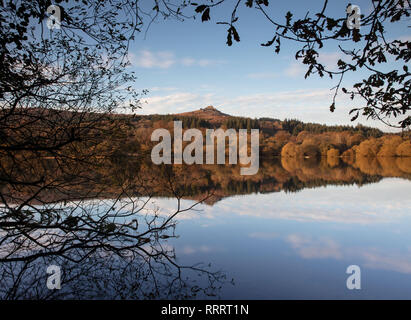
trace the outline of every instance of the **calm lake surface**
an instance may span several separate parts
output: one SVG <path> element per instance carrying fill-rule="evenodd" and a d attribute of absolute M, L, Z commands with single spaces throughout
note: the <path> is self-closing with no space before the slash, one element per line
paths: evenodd
<path fill-rule="evenodd" d="M 265 194 L 252 194 L 225 198 L 211 206 L 201 205 L 202 212 L 187 213 L 180 215 L 177 231 L 180 237 L 170 242 L 175 248 L 180 263 L 189 264 L 198 262 L 211 263 L 213 268 L 225 271 L 228 278 L 234 278 L 234 284 L 223 285 L 219 296 L 224 299 L 396 299 L 411 299 L 411 182 L 398 178 L 386 178 L 378 182 L 362 186 L 329 186 L 303 190 L 297 193 L 280 192 Z M 361 269 L 361 290 L 348 290 L 346 286 L 347 277 L 346 270 L 349 265 L 358 265 Z M 156 204 L 162 207 L 173 207 L 173 200 L 155 199 Z"/>
<path fill-rule="evenodd" d="M 314 159 L 277 159 L 261 162 L 258 174 L 248 177 L 239 175 L 239 166 L 190 166 L 155 167 L 120 158 L 101 176 L 110 178 L 101 187 L 96 184 L 76 185 L 67 190 L 76 196 L 95 190 L 99 197 L 92 196 L 86 200 L 66 202 L 61 201 L 58 194 L 46 193 L 38 198 L 49 200 L 47 205 L 33 205 L 26 212 L 25 219 L 31 218 L 33 228 L 29 233 L 23 219 L 13 224 L 6 222 L 0 237 L 0 295 L 2 299 L 259 299 L 411 299 L 411 159 L 360 159 L 351 165 L 336 159 Z M 45 271 L 51 264 L 62 268 L 61 290 L 49 290 L 46 286 L 48 275 Z M 347 268 L 355 264 L 361 269 L 361 290 L 347 289 Z M 117 197 L 124 181 L 134 186 L 128 196 Z M 181 210 L 197 204 L 193 209 L 181 212 L 168 221 L 179 205 Z M 125 229 L 112 228 L 111 222 L 121 223 Z M 123 231 L 136 234 L 136 238 L 122 236 Z M 129 244 L 134 250 L 119 250 Z M 57 227 L 40 228 L 44 225 Z M 161 224 L 165 219 L 167 227 Z"/>

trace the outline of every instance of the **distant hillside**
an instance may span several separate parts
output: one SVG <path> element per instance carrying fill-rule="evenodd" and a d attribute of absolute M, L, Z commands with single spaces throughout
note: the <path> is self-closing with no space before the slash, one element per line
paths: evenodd
<path fill-rule="evenodd" d="M 141 145 L 142 149 L 148 152 L 151 150 L 153 143 L 150 138 L 153 131 L 158 128 L 164 128 L 173 131 L 173 121 L 182 121 L 183 129 L 196 128 L 202 130 L 204 135 L 207 128 L 240 129 L 260 129 L 260 155 L 266 157 L 278 156 L 289 157 L 346 157 L 352 164 L 356 155 L 361 156 L 396 156 L 407 157 L 411 156 L 410 132 L 404 132 L 400 134 L 388 134 L 378 129 L 359 124 L 355 126 L 345 125 L 336 125 L 332 126 L 315 123 L 307 123 L 294 119 L 288 119 L 282 120 L 270 118 L 253 118 L 233 116 L 222 112 L 213 106 L 209 106 L 195 111 L 173 114 L 162 115 L 158 114 L 137 116 L 124 116 L 128 127 L 125 134 L 133 139 L 125 144 L 125 148 L 131 150 L 137 142 Z"/>
<path fill-rule="evenodd" d="M 68 111 L 60 111 L 49 109 L 21 109 L 20 122 L 25 119 L 33 126 L 42 127 L 53 124 L 53 128 L 49 128 L 49 133 L 59 129 L 59 123 L 63 133 L 78 119 L 84 122 L 84 127 L 87 128 L 87 122 L 96 122 L 104 134 L 95 131 L 92 138 L 101 140 L 101 148 L 112 154 L 119 154 L 133 155 L 145 153 L 149 154 L 155 144 L 151 139 L 151 134 L 155 129 L 164 128 L 173 132 L 175 119 L 182 121 L 183 129 L 196 128 L 201 130 L 205 136 L 206 128 L 241 129 L 260 129 L 260 142 L 259 147 L 261 156 L 270 158 L 274 156 L 291 157 L 328 157 L 332 158 L 343 157 L 353 163 L 358 156 L 364 157 L 387 156 L 411 157 L 411 135 L 410 131 L 399 134 L 391 134 L 385 133 L 378 129 L 361 125 L 354 126 L 344 125 L 331 126 L 315 123 L 305 123 L 299 120 L 291 119 L 282 120 L 270 118 L 253 118 L 233 116 L 224 113 L 212 106 L 193 111 L 163 115 L 158 114 L 144 115 L 83 113 L 75 113 Z M 30 120 L 38 114 L 43 116 L 34 122 Z M 110 135 L 105 131 L 111 131 Z M 54 120 L 47 124 L 50 119 Z M 185 140 L 184 144 L 189 144 Z M 93 128 L 97 125 L 93 124 Z"/>
<path fill-rule="evenodd" d="M 137 117 L 140 119 L 148 119 L 154 121 L 158 121 L 162 120 L 166 121 L 181 120 L 184 127 L 193 127 L 216 128 L 224 126 L 227 128 L 242 129 L 250 129 L 252 128 L 259 129 L 266 134 L 272 135 L 281 130 L 283 130 L 295 136 L 304 131 L 312 133 L 337 132 L 348 131 L 352 133 L 357 133 L 361 134 L 365 137 L 380 137 L 385 133 L 376 128 L 360 125 L 355 126 L 345 125 L 337 125 L 331 126 L 323 124 L 313 123 L 307 123 L 294 119 L 286 119 L 282 121 L 278 119 L 265 117 L 261 118 L 253 118 L 234 116 L 224 113 L 212 106 L 193 111 L 181 113 L 163 115 L 157 114 L 148 115 Z"/>
<path fill-rule="evenodd" d="M 181 113 L 176 114 L 177 116 L 190 117 L 195 117 L 209 121 L 211 123 L 220 123 L 222 122 L 231 116 L 222 112 L 218 110 L 212 106 L 209 106 L 205 108 L 200 108 L 199 110 Z"/>

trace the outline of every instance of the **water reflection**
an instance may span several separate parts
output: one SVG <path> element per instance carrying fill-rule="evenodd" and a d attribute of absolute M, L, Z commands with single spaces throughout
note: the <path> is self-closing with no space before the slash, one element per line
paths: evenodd
<path fill-rule="evenodd" d="M 279 192 L 267 194 L 254 194 L 247 196 L 236 196 L 224 199 L 212 206 L 203 208 L 205 213 L 179 224 L 182 242 L 213 247 L 220 243 L 221 252 L 210 252 L 207 256 L 212 261 L 217 261 L 222 268 L 230 271 L 230 275 L 236 279 L 236 288 L 225 288 L 222 293 L 223 298 L 302 299 L 318 298 L 322 299 L 359 298 L 411 298 L 411 245 L 411 236 L 409 232 L 411 225 L 411 201 L 409 197 L 411 182 L 397 178 L 386 178 L 377 183 L 362 185 L 330 186 L 313 189 L 304 189 L 297 193 Z M 347 278 L 346 269 L 351 264 L 360 265 L 362 273 L 362 289 L 358 291 L 349 291 L 345 284 Z"/>
<path fill-rule="evenodd" d="M 138 202 L 112 200 L 98 203 L 87 202 L 70 209 L 55 203 L 53 208 L 41 206 L 30 212 L 25 212 L 27 216 L 18 220 L 8 212 L 2 211 L 2 224 L 0 254 L 0 298 L 5 299 L 186 299 L 197 297 L 214 297 L 218 295 L 219 289 L 226 282 L 226 274 L 201 263 L 186 265 L 178 263 L 175 250 L 166 240 L 176 237 L 175 233 L 176 221 L 171 219 L 188 208 L 179 208 L 170 215 L 162 216 L 147 209 L 147 213 L 141 214 L 147 201 L 139 204 L 138 210 L 129 209 Z M 56 265 L 62 268 L 61 290 L 49 290 L 46 285 L 48 275 L 45 270 L 51 265 Z M 122 206 L 121 210 L 113 210 L 113 206 Z M 49 214 L 45 222 L 45 209 Z"/>
<path fill-rule="evenodd" d="M 65 175 L 62 179 L 71 181 L 63 188 L 61 183 L 56 187 L 43 188 L 39 190 L 20 185 L 16 187 L 6 183 L 1 188 L 3 199 L 22 202 L 28 199 L 36 203 L 55 202 L 87 197 L 100 199 L 133 196 L 175 197 L 177 193 L 179 198 L 202 200 L 206 198 L 205 202 L 210 205 L 226 197 L 242 194 L 279 192 L 277 191 L 295 192 L 308 188 L 313 188 L 330 185 L 362 185 L 378 182 L 387 177 L 396 177 L 411 180 L 411 158 L 371 157 L 357 157 L 354 161 L 349 158 L 287 158 L 261 159 L 258 173 L 250 176 L 240 175 L 240 165 L 155 165 L 148 159 L 138 159 L 131 157 L 119 157 L 104 161 L 99 167 L 91 169 L 87 166 L 81 170 L 87 173 L 77 174 L 77 178 L 80 182 L 71 182 L 73 178 L 68 179 Z M 46 172 L 56 172 L 56 163 L 51 159 L 44 159 L 41 164 Z M 40 179 L 33 171 L 31 180 Z M 28 197 L 35 193 L 32 199 Z"/>
<path fill-rule="evenodd" d="M 201 265 L 191 266 L 178 265 L 171 261 L 174 253 L 164 251 L 160 252 L 157 248 L 149 254 L 145 252 L 130 254 L 126 257 L 99 250 L 80 262 L 58 255 L 51 257 L 45 256 L 32 260 L 6 263 L 2 262 L 0 266 L 0 280 L 2 284 L 0 291 L 1 299 L 157 299 L 188 299 L 209 297 L 216 297 L 219 293 L 219 288 L 226 282 L 225 275 L 221 272 L 210 271 L 209 267 Z M 51 265 L 60 266 L 62 270 L 61 285 L 61 290 L 49 290 L 46 285 L 48 275 L 45 270 Z M 79 250 L 74 254 L 81 254 Z"/>
<path fill-rule="evenodd" d="M 378 182 L 387 177 L 398 177 L 411 180 L 411 158 L 359 158 L 353 163 L 348 163 L 338 158 L 331 160 L 327 158 L 310 158 L 306 159 L 294 158 L 280 158 L 261 161 L 258 173 L 252 176 L 241 176 L 238 166 L 207 165 L 201 166 L 174 166 L 173 169 L 180 178 L 176 182 L 185 199 L 198 199 L 211 191 L 213 195 L 206 199 L 206 203 L 212 205 L 225 197 L 255 193 L 269 193 L 282 191 L 295 192 L 308 188 L 315 188 L 330 185 L 356 185 L 360 186 Z M 170 196 L 170 193 L 156 192 L 156 196 Z M 148 166 L 147 171 L 154 172 L 159 169 Z"/>
<path fill-rule="evenodd" d="M 97 180 L 98 172 L 90 170 L 100 168 L 87 166 L 89 178 L 66 181 L 65 175 L 45 178 L 50 180 L 49 186 L 39 185 L 28 185 L 6 184 L 2 190 L 2 203 L 0 212 L 0 299 L 188 299 L 198 297 L 217 297 L 221 286 L 227 282 L 225 273 L 204 263 L 180 264 L 175 250 L 168 241 L 176 237 L 176 225 L 179 214 L 196 209 L 196 205 L 207 199 L 208 195 L 188 206 L 182 204 L 180 194 L 175 184 L 176 175 L 167 168 L 162 168 L 161 174 L 139 182 L 129 180 L 131 176 L 118 174 L 119 166 L 112 167 L 117 176 L 103 176 L 103 180 Z M 157 182 L 157 189 L 173 194 L 176 208 L 168 211 L 151 205 L 152 201 L 146 183 L 159 179 L 163 184 Z M 49 275 L 45 272 L 51 264 L 62 268 L 61 290 L 49 290 L 45 284 Z M 45 160 L 44 166 L 53 166 L 54 162 Z M 131 177 L 139 179 L 138 169 Z M 102 198 L 101 187 L 108 187 Z M 63 188 L 56 187 L 64 182 Z M 142 190 L 146 196 L 141 197 Z M 16 176 L 15 181 L 20 181 Z"/>
<path fill-rule="evenodd" d="M 411 172 L 411 161 L 407 158 L 359 158 L 350 163 L 340 159 L 304 159 L 286 158 L 261 161 L 259 172 L 253 176 L 242 176 L 238 166 L 207 165 L 201 166 L 155 166 L 140 159 L 116 158 L 95 171 L 88 170 L 87 183 L 72 183 L 64 189 L 48 188 L 34 189 L 2 184 L 3 204 L 0 211 L 0 292 L 1 299 L 91 299 L 150 299 L 173 298 L 184 299 L 209 297 L 238 298 L 336 298 L 348 296 L 344 285 L 346 264 L 359 264 L 371 272 L 365 273 L 380 286 L 379 276 L 394 281 L 384 297 L 411 296 L 403 277 L 392 278 L 383 271 L 411 274 L 411 261 L 408 231 L 411 224 L 409 195 Z M 53 264 L 63 268 L 62 290 L 48 290 L 46 286 L 46 267 Z M 371 297 L 381 291 L 371 286 L 359 293 L 357 297 Z M 53 166 L 53 160 L 45 159 L 42 165 L 48 169 Z M 197 213 L 200 203 L 207 203 Z M 237 286 L 229 284 L 233 277 Z"/>

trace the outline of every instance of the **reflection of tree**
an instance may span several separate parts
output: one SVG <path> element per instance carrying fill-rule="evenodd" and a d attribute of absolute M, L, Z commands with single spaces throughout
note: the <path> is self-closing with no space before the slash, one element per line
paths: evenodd
<path fill-rule="evenodd" d="M 354 157 L 350 163 L 344 158 L 335 157 L 307 158 L 283 157 L 279 159 L 261 159 L 258 174 L 247 177 L 240 175 L 240 166 L 202 165 L 176 165 L 168 167 L 160 167 L 140 158 L 130 157 L 116 157 L 111 160 L 100 161 L 100 167 L 93 173 L 87 165 L 88 172 L 81 175 L 89 178 L 83 183 L 73 184 L 68 182 L 64 189 L 61 185 L 58 192 L 47 190 L 37 195 L 34 200 L 39 203 L 46 201 L 63 201 L 69 197 L 74 198 L 102 198 L 126 197 L 132 195 L 166 197 L 175 197 L 176 191 L 181 199 L 190 199 L 199 200 L 211 193 L 213 194 L 203 201 L 208 204 L 212 204 L 222 198 L 233 195 L 256 193 L 266 193 L 284 190 L 289 192 L 293 192 L 307 188 L 311 188 L 329 185 L 360 185 L 377 182 L 386 177 L 398 177 L 410 179 L 411 162 L 410 158 L 402 158 L 380 157 L 375 158 L 363 157 Z M 25 187 L 19 187 L 8 191 L 3 187 L 3 195 L 13 194 L 15 198 L 20 193 L 19 199 L 25 199 Z M 172 179 L 175 190 L 169 189 L 167 181 Z M 49 164 L 43 164 L 49 171 L 53 172 L 53 166 Z"/>
<path fill-rule="evenodd" d="M 4 202 L 0 209 L 0 279 L 2 286 L 1 297 L 7 299 L 32 298 L 191 298 L 198 294 L 209 295 L 217 295 L 219 284 L 225 281 L 225 275 L 220 272 L 213 272 L 201 265 L 191 266 L 178 265 L 174 249 L 167 244 L 167 239 L 175 237 L 176 218 L 180 213 L 189 211 L 208 198 L 210 193 L 187 207 L 182 207 L 181 199 L 185 194 L 176 186 L 177 174 L 170 168 L 158 168 L 155 177 L 142 179 L 135 173 L 131 184 L 129 177 L 119 175 L 115 177 L 116 184 L 111 178 L 105 176 L 97 182 L 98 173 L 88 172 L 88 180 L 80 175 L 61 190 L 54 188 L 47 193 L 42 187 L 34 194 L 28 193 L 31 189 L 21 193 L 21 197 L 13 197 Z M 157 187 L 165 189 L 176 198 L 177 206 L 174 212 L 165 213 L 159 208 L 149 207 L 151 197 L 145 183 L 152 183 L 153 179 L 157 180 Z M 46 267 L 52 264 L 60 265 L 63 270 L 63 290 L 52 292 L 46 288 Z M 116 197 L 108 200 L 98 199 L 90 199 L 82 193 L 84 186 L 91 187 L 89 195 L 94 197 L 100 195 L 102 189 L 116 186 L 121 189 L 113 189 Z M 65 175 L 61 176 L 57 174 L 53 181 L 65 181 Z M 84 169 L 90 171 L 99 167 L 86 165 Z M 193 276 L 198 277 L 200 282 L 196 284 L 193 280 Z M 59 202 L 49 201 L 59 197 Z M 82 182 L 77 186 L 74 181 Z M 145 197 L 139 197 L 145 191 Z M 14 193 L 8 192 L 8 198 Z M 107 169 L 107 163 L 102 168 Z M 109 183 L 105 184 L 106 177 Z"/>
<path fill-rule="evenodd" d="M 2 284 L 0 294 L 2 299 L 59 299 L 63 298 L 82 299 L 146 299 L 163 298 L 184 299 L 193 298 L 197 296 L 215 296 L 225 279 L 225 274 L 221 272 L 213 272 L 203 265 L 187 266 L 177 265 L 174 249 L 165 247 L 160 232 L 156 236 L 144 245 L 136 241 L 128 244 L 127 249 L 118 250 L 108 247 L 77 246 L 76 248 L 64 252 L 64 254 L 45 252 L 35 258 L 22 259 L 17 261 L 2 262 L 0 266 L 0 280 Z M 46 286 L 47 275 L 46 267 L 53 264 L 62 267 L 62 290 L 49 290 Z"/>

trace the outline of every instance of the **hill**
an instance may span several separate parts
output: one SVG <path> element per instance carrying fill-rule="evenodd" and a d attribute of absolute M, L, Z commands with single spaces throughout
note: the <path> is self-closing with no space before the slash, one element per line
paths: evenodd
<path fill-rule="evenodd" d="M 206 120 L 212 123 L 220 123 L 232 116 L 231 116 L 220 111 L 215 108 L 216 107 L 210 106 L 205 107 L 207 108 L 201 108 L 198 110 L 193 111 L 189 112 L 180 113 L 176 114 L 177 116 L 188 117 L 194 117 Z"/>
<path fill-rule="evenodd" d="M 300 132 L 305 131 L 312 133 L 335 132 L 349 131 L 349 132 L 362 134 L 366 137 L 380 137 L 385 133 L 378 129 L 361 125 L 354 126 L 346 125 L 328 125 L 316 123 L 306 123 L 302 121 L 294 119 L 288 119 L 282 120 L 267 117 L 259 118 L 254 118 L 234 116 L 224 113 L 212 106 L 193 111 L 181 113 L 161 115 L 157 114 L 147 115 L 136 117 L 140 119 L 148 119 L 153 121 L 166 120 L 164 121 L 180 120 L 189 127 L 198 127 L 215 128 L 222 127 L 238 129 L 245 128 L 249 129 L 254 128 L 259 129 L 264 133 L 272 135 L 281 130 L 288 132 L 293 135 L 297 136 Z"/>
<path fill-rule="evenodd" d="M 158 114 L 137 116 L 125 116 L 125 120 L 132 132 L 128 134 L 132 139 L 129 144 L 130 148 L 138 142 L 145 151 L 149 152 L 153 144 L 150 138 L 153 131 L 158 128 L 165 128 L 173 132 L 173 121 L 180 120 L 183 124 L 183 129 L 196 128 L 204 131 L 209 128 L 215 129 L 219 128 L 228 129 L 260 129 L 260 155 L 264 157 L 282 156 L 287 157 L 342 157 L 349 158 L 351 163 L 356 154 L 360 156 L 406 156 L 411 155 L 409 140 L 411 136 L 408 131 L 401 134 L 388 134 L 378 129 L 359 124 L 355 126 L 345 125 L 329 125 L 314 123 L 307 123 L 294 119 L 254 118 L 234 116 L 224 113 L 212 106 L 208 107 L 193 111 L 181 113 L 162 115 Z"/>
<path fill-rule="evenodd" d="M 90 139 L 100 139 L 102 148 L 110 153 L 135 155 L 143 151 L 150 154 L 152 148 L 155 144 L 151 140 L 151 134 L 155 129 L 164 128 L 173 132 L 174 125 L 172 121 L 181 120 L 183 125 L 183 129 L 196 128 L 201 130 L 205 135 L 205 130 L 209 128 L 237 129 L 259 129 L 260 135 L 260 141 L 259 148 L 261 156 L 266 157 L 280 156 L 285 157 L 349 157 L 351 164 L 356 156 L 392 156 L 411 157 L 410 131 L 399 134 L 391 134 L 385 133 L 378 129 L 361 125 L 354 126 L 344 125 L 331 126 L 315 123 L 307 123 L 294 119 L 253 118 L 234 116 L 224 113 L 212 106 L 193 111 L 166 115 L 156 114 L 148 115 L 77 113 L 69 111 L 61 111 L 45 108 L 40 110 L 27 108 L 21 110 L 17 123 L 27 123 L 26 127 L 32 127 L 32 132 L 38 132 L 40 142 L 46 145 L 50 142 L 43 139 L 42 134 L 48 133 L 52 136 L 59 134 L 64 136 L 78 131 L 89 132 L 91 138 L 83 138 L 86 142 Z M 33 136 L 27 138 L 32 142 Z"/>

